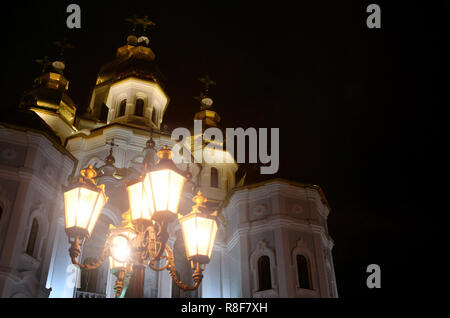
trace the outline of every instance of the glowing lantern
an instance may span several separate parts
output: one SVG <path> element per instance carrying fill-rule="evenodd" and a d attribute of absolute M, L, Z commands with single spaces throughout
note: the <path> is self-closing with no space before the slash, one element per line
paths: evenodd
<path fill-rule="evenodd" d="M 131 213 L 132 220 L 137 221 L 141 220 L 150 222 L 152 216 L 154 211 L 154 207 L 153 198 L 151 194 L 151 190 L 148 181 L 144 180 L 145 181 L 139 181 L 135 183 L 128 186 L 127 189 L 129 197 L 129 201 Z"/>
<path fill-rule="evenodd" d="M 113 237 L 111 242 L 110 251 L 111 253 L 109 258 L 110 264 L 110 268 L 111 270 L 119 268 L 126 268 L 128 263 L 130 263 L 131 249 L 130 238 L 123 234 L 119 234 Z"/>
<path fill-rule="evenodd" d="M 122 214 L 123 219 L 122 224 L 118 227 L 113 226 L 115 225 L 110 224 L 110 231 L 111 235 L 110 240 L 110 254 L 109 258 L 110 268 L 113 272 L 114 271 L 121 268 L 126 268 L 127 264 L 131 263 L 131 244 L 136 235 L 130 223 L 131 219 L 130 210 Z"/>
<path fill-rule="evenodd" d="M 203 212 L 200 210 L 205 210 L 205 206 L 203 204 L 208 200 L 199 192 L 192 200 L 197 204 L 193 206 L 193 210 L 187 215 L 179 217 L 179 221 L 181 226 L 186 250 L 186 255 L 189 260 L 202 264 L 206 264 L 210 261 L 213 248 L 218 227 L 216 220 L 217 212 L 209 214 Z"/>
<path fill-rule="evenodd" d="M 65 214 L 65 225 L 67 234 L 71 237 L 79 236 L 80 238 L 89 237 L 102 210 L 107 201 L 107 198 L 104 191 L 104 185 L 96 186 L 93 178 L 95 178 L 97 174 L 93 168 L 90 166 L 86 169 L 81 170 L 81 177 L 78 182 L 64 192 Z"/>
<path fill-rule="evenodd" d="M 147 172 L 141 181 L 130 185 L 127 189 L 129 194 L 130 206 L 133 221 L 142 220 L 148 220 L 153 219 L 158 221 L 171 219 L 177 214 L 180 200 L 184 184 L 186 179 L 182 172 L 176 167 L 172 160 L 172 151 L 166 146 L 157 153 L 159 160 L 155 170 Z"/>

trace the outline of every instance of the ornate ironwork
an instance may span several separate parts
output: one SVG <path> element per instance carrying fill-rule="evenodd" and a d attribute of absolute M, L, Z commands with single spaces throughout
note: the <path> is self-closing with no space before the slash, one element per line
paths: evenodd
<path fill-rule="evenodd" d="M 128 281 L 131 274 L 139 273 L 137 276 L 141 275 L 146 266 L 156 271 L 168 270 L 170 275 L 177 286 L 182 289 L 188 291 L 194 290 L 198 288 L 203 278 L 203 271 L 206 265 L 191 261 L 191 266 L 194 271 L 192 276 L 194 284 L 192 286 L 182 282 L 176 274 L 174 256 L 171 248 L 167 243 L 169 238 L 168 225 L 169 220 L 163 218 L 151 221 L 137 220 L 139 221 L 132 221 L 131 212 L 128 211 L 122 214 L 122 223 L 116 227 L 111 224 L 109 235 L 106 240 L 103 250 L 99 259 L 93 263 L 80 263 L 78 259 L 81 253 L 81 248 L 88 237 L 77 232 L 69 236 L 69 242 L 71 245 L 69 249 L 69 253 L 72 263 L 85 270 L 92 270 L 100 267 L 108 256 L 114 257 L 111 250 L 113 239 L 117 236 L 124 236 L 128 241 L 130 249 L 130 258 L 127 262 L 125 267 L 115 269 L 114 274 L 117 277 L 114 289 L 116 297 L 123 297 L 124 290 L 128 288 Z M 94 179 L 98 176 L 96 171 L 91 165 L 87 168 L 80 171 L 81 176 L 76 182 L 86 187 L 90 187 L 94 189 L 101 188 L 104 192 L 104 184 L 97 186 Z M 165 145 L 158 153 L 159 160 L 158 164 L 158 168 L 164 167 L 172 169 L 190 178 L 190 174 L 180 170 L 176 167 L 171 159 L 171 150 Z M 203 208 L 204 201 L 197 194 L 194 209 Z M 154 142 L 152 137 L 147 144 L 147 147 L 154 148 Z M 107 144 L 111 146 L 110 155 L 112 158 L 112 149 L 116 145 L 113 141 Z M 141 296 L 143 291 L 140 291 L 130 297 L 139 297 L 139 292 Z M 127 236 L 122 233 L 132 232 L 133 236 Z M 143 286 L 141 281 L 136 288 Z M 162 261 L 163 265 L 158 264 Z"/>

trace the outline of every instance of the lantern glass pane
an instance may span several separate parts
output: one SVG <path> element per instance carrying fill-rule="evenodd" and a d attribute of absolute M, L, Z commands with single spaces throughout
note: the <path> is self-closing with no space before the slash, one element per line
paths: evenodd
<path fill-rule="evenodd" d="M 93 214 L 90 221 L 88 225 L 88 229 L 90 235 L 97 221 L 106 202 L 106 197 L 104 193 L 102 192 L 97 192 L 98 200 L 97 198 L 96 204 L 93 211 Z"/>
<path fill-rule="evenodd" d="M 149 201 L 153 198 L 147 194 L 148 190 L 147 192 L 148 187 L 145 187 L 145 179 L 144 182 L 138 182 L 134 184 L 127 187 L 128 192 L 129 196 L 129 201 L 132 218 L 132 220 L 145 219 L 149 221 L 153 212 L 153 204 Z"/>
<path fill-rule="evenodd" d="M 212 229 L 214 221 L 208 218 L 204 218 L 199 216 L 197 216 L 197 230 L 196 237 L 198 249 L 198 255 L 204 255 L 209 257 L 209 251 L 208 251 L 211 240 Z"/>
<path fill-rule="evenodd" d="M 143 182 L 143 195 L 144 205 L 146 209 L 146 215 L 150 215 L 149 220 L 152 215 L 153 215 L 155 208 L 155 206 L 153 194 L 149 175 L 147 174 L 144 179 Z"/>
<path fill-rule="evenodd" d="M 217 228 L 217 223 L 214 219 L 214 221 L 212 221 L 211 233 L 210 240 L 208 248 L 208 258 L 211 259 L 212 251 L 213 249 L 216 236 L 218 227 Z"/>
<path fill-rule="evenodd" d="M 101 192 L 94 191 L 83 187 L 77 187 L 64 193 L 66 228 L 75 227 L 81 228 L 87 230 L 90 234 L 106 201 L 105 195 Z"/>
<path fill-rule="evenodd" d="M 203 217 L 199 215 L 192 216 L 194 217 L 183 219 L 181 223 L 185 244 L 186 250 L 186 254 L 188 258 L 195 256 L 207 256 L 210 260 L 217 230 L 217 225 L 215 220 L 208 218 Z"/>
<path fill-rule="evenodd" d="M 75 226 L 76 224 L 76 209 L 78 197 L 78 194 L 79 188 L 74 188 L 64 193 L 65 215 L 65 222 L 66 228 L 70 228 Z"/>
<path fill-rule="evenodd" d="M 194 217 L 189 217 L 191 218 L 187 218 L 180 220 L 186 251 L 186 257 L 189 258 L 193 257 L 193 256 L 197 255 L 197 244 L 196 240 L 193 236 L 195 235 L 191 233 L 196 233 L 195 219 L 197 219 Z"/>
<path fill-rule="evenodd" d="M 130 243 L 136 236 L 136 234 L 129 230 L 125 230 L 122 232 L 118 233 L 118 235 L 113 237 L 111 242 L 110 251 L 114 258 L 110 256 L 109 259 L 110 265 L 110 269 L 119 268 L 126 268 L 131 252 Z"/>
<path fill-rule="evenodd" d="M 180 200 L 185 180 L 187 180 L 183 176 L 171 170 L 165 169 L 150 172 L 151 183 L 153 192 L 152 193 L 155 200 L 155 205 L 156 211 L 167 211 L 171 212 L 175 214 L 177 213 Z"/>
<path fill-rule="evenodd" d="M 112 254 L 117 261 L 121 263 L 126 263 L 129 259 L 130 254 L 130 250 L 129 243 L 126 237 L 122 236 L 116 236 L 112 239 L 111 252 Z"/>
<path fill-rule="evenodd" d="M 153 192 L 153 195 L 155 199 L 155 205 L 156 211 L 164 211 L 168 210 L 168 204 L 170 192 L 169 184 L 170 178 L 170 170 L 158 170 L 150 172 L 151 184 Z"/>
<path fill-rule="evenodd" d="M 170 171 L 170 190 L 168 206 L 168 210 L 176 214 L 178 211 L 179 204 L 181 197 L 184 184 L 185 180 L 186 180 L 185 177 L 173 171 Z"/>

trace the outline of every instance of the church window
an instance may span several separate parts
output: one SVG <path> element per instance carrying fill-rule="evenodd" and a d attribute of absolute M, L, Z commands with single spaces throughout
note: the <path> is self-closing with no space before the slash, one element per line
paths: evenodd
<path fill-rule="evenodd" d="M 120 117 L 125 115 L 126 107 L 127 100 L 125 99 L 121 101 L 119 108 L 119 114 L 118 116 Z"/>
<path fill-rule="evenodd" d="M 109 108 L 104 104 L 102 104 L 101 108 L 100 115 L 99 119 L 102 121 L 107 121 L 107 119 Z"/>
<path fill-rule="evenodd" d="M 269 256 L 265 255 L 259 258 L 257 263 L 258 265 L 258 285 L 259 291 L 267 290 L 272 289 L 271 278 L 270 260 Z"/>
<path fill-rule="evenodd" d="M 211 170 L 211 187 L 219 188 L 218 187 L 218 170 L 214 167 L 212 167 Z"/>
<path fill-rule="evenodd" d="M 39 224 L 35 217 L 32 222 L 32 224 L 28 240 L 27 248 L 26 249 L 26 253 L 31 256 L 34 256 L 35 251 L 35 247 L 39 229 Z"/>
<path fill-rule="evenodd" d="M 312 289 L 311 286 L 310 274 L 309 263 L 307 259 L 304 255 L 297 255 L 296 258 L 297 262 L 297 266 L 298 282 L 300 288 L 305 289 Z"/>
<path fill-rule="evenodd" d="M 141 98 L 138 98 L 136 102 L 135 113 L 136 116 L 143 116 L 144 102 L 145 101 Z"/>

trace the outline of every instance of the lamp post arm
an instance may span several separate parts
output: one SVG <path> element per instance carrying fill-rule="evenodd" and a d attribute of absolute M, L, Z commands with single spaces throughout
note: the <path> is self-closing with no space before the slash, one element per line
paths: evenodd
<path fill-rule="evenodd" d="M 159 243 L 159 247 L 157 252 L 156 253 L 155 257 L 152 258 L 152 261 L 158 261 L 161 257 L 164 252 L 168 239 L 169 239 L 168 226 L 167 222 L 163 220 L 160 224 L 159 230 L 156 235 L 157 242 Z"/>
<path fill-rule="evenodd" d="M 203 278 L 202 269 L 201 265 L 197 262 L 195 271 L 194 272 L 192 276 L 193 277 L 194 285 L 190 286 L 182 282 L 178 277 L 175 270 L 175 265 L 173 253 L 170 247 L 166 246 L 166 250 L 168 263 L 168 270 L 170 275 L 177 286 L 181 289 L 187 291 L 192 291 L 197 289 L 200 285 Z"/>
<path fill-rule="evenodd" d="M 109 241 L 107 241 L 104 248 L 102 252 L 102 254 L 99 260 L 93 263 L 87 264 L 83 264 L 79 263 L 77 259 L 81 253 L 81 249 L 78 236 L 75 236 L 75 238 L 72 242 L 69 238 L 69 242 L 71 245 L 70 249 L 69 247 L 69 252 L 71 259 L 72 263 L 78 266 L 82 269 L 88 270 L 92 270 L 97 268 L 101 266 L 106 258 L 110 254 Z"/>
<path fill-rule="evenodd" d="M 167 259 L 165 265 L 161 266 L 163 267 L 158 267 L 154 266 L 155 260 L 150 260 L 148 263 L 149 267 L 154 270 L 157 271 L 161 271 L 168 268 L 169 266 L 169 262 Z M 166 258 L 164 255 L 162 258 Z M 167 247 L 166 248 L 167 250 Z"/>

